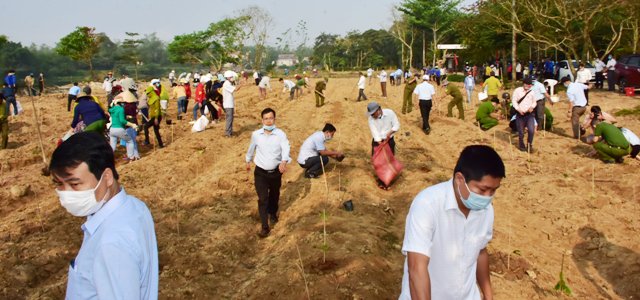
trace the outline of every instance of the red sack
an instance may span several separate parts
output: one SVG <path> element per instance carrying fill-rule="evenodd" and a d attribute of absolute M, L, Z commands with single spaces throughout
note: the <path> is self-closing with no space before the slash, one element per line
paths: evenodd
<path fill-rule="evenodd" d="M 374 167 L 376 174 L 381 181 L 387 186 L 400 174 L 404 166 L 398 161 L 395 158 L 388 143 L 384 143 L 374 148 L 374 153 L 372 159 L 372 163 Z"/>

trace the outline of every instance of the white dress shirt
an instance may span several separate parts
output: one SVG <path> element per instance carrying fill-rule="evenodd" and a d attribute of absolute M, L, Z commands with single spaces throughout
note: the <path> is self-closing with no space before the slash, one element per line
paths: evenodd
<path fill-rule="evenodd" d="M 529 112 L 537 106 L 535 95 L 534 91 L 527 92 L 523 87 L 519 87 L 514 90 L 512 97 L 512 105 L 518 112 L 525 113 Z M 520 101 L 520 103 L 517 102 Z"/>
<path fill-rule="evenodd" d="M 397 115 L 390 109 L 382 109 L 382 114 L 379 118 L 375 119 L 371 116 L 368 117 L 368 121 L 372 136 L 375 142 L 380 142 L 385 139 L 390 132 L 397 132 L 400 128 L 400 124 L 398 120 Z"/>
<path fill-rule="evenodd" d="M 592 77 L 592 75 L 590 71 L 589 70 L 585 68 L 585 69 L 577 71 L 576 78 L 575 82 L 586 84 L 588 84 Z"/>
<path fill-rule="evenodd" d="M 547 92 L 543 84 L 539 82 L 536 80 L 537 81 L 533 81 L 533 86 L 531 87 L 532 91 L 534 94 L 534 98 L 536 101 L 543 100 L 545 97 L 545 95 Z"/>
<path fill-rule="evenodd" d="M 246 155 L 246 163 L 251 162 L 252 158 L 256 166 L 268 171 L 276 169 L 282 161 L 290 162 L 290 145 L 286 135 L 283 131 L 276 127 L 270 134 L 265 133 L 265 130 L 262 128 L 253 132 L 251 138 L 251 142 Z"/>
<path fill-rule="evenodd" d="M 426 81 L 423 81 L 423 82 L 417 85 L 414 90 L 413 93 L 417 95 L 419 100 L 432 100 L 433 97 L 436 93 L 435 88 L 431 84 Z"/>
<path fill-rule="evenodd" d="M 621 128 L 621 131 L 625 138 L 629 143 L 629 144 L 633 146 L 636 145 L 640 145 L 640 138 L 630 130 L 626 128 Z"/>
<path fill-rule="evenodd" d="M 234 94 L 236 87 L 228 80 L 223 83 L 222 89 L 223 101 L 223 108 L 234 108 Z"/>
<path fill-rule="evenodd" d="M 598 72 L 602 72 L 604 68 L 606 65 L 599 59 L 595 61 L 595 71 Z"/>
<path fill-rule="evenodd" d="M 586 106 L 587 104 L 587 100 L 583 91 L 588 89 L 588 86 L 585 85 L 581 83 L 573 82 L 575 83 L 570 83 L 568 87 L 567 88 L 567 96 L 572 104 L 573 106 L 582 107 Z"/>
<path fill-rule="evenodd" d="M 287 91 L 291 91 L 296 85 L 293 81 L 289 80 L 284 80 L 283 83 L 284 87 Z"/>
<path fill-rule="evenodd" d="M 617 63 L 615 59 L 613 58 L 612 58 L 606 63 L 606 67 L 608 71 L 614 71 L 616 64 Z"/>
<path fill-rule="evenodd" d="M 478 256 L 481 250 L 487 247 L 488 242 L 492 239 L 494 212 L 492 204 L 482 210 L 471 210 L 466 218 L 461 212 L 456 201 L 452 179 L 430 187 L 420 192 L 413 200 L 406 221 L 402 253 L 406 256 L 408 252 L 421 254 L 430 258 L 428 267 L 431 290 L 431 299 L 458 299 L 471 300 L 481 299 L 480 291 L 477 285 L 476 273 Z M 400 300 L 411 300 L 407 259 L 405 259 Z"/>
<path fill-rule="evenodd" d="M 381 83 L 386 83 L 387 81 L 387 74 L 385 70 L 382 70 L 378 76 L 379 79 Z"/>
<path fill-rule="evenodd" d="M 357 84 L 359 89 L 364 89 L 366 85 L 366 79 L 364 75 L 361 75 L 359 79 L 358 84 Z"/>

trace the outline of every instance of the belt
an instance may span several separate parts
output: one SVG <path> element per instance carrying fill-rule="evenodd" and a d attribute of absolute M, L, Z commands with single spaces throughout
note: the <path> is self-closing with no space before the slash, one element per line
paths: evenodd
<path fill-rule="evenodd" d="M 433 99 L 418 99 L 421 101 L 430 101 Z"/>
<path fill-rule="evenodd" d="M 276 168 L 272 170 L 266 170 L 257 166 L 256 165 L 256 169 L 263 172 L 271 174 L 276 172 L 280 170 L 277 168 Z"/>

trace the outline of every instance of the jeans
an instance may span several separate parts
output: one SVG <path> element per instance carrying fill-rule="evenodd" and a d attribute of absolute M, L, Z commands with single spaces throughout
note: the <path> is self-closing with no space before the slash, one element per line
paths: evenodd
<path fill-rule="evenodd" d="M 127 134 L 131 137 L 133 146 L 133 157 L 139 159 L 140 157 L 139 153 L 138 148 L 137 140 L 136 139 L 138 134 L 136 129 L 135 131 L 135 129 L 131 127 L 127 127 L 126 130 Z"/>
<path fill-rule="evenodd" d="M 226 118 L 225 127 L 225 136 L 229 136 L 228 137 L 232 136 L 233 132 L 233 126 L 234 112 L 234 108 L 224 108 Z"/>
<path fill-rule="evenodd" d="M 254 181 L 256 192 L 258 196 L 258 208 L 262 226 L 263 229 L 269 230 L 268 215 L 277 216 L 281 183 L 281 177 L 282 175 L 278 169 L 268 171 L 256 166 L 254 173 Z"/>
<path fill-rule="evenodd" d="M 526 127 L 528 131 L 527 140 L 528 145 L 530 146 L 532 145 L 535 131 L 535 115 L 532 113 L 527 113 L 523 115 L 517 112 L 516 117 L 516 125 L 518 132 L 519 143 L 518 146 L 521 149 L 527 149 L 524 143 L 524 128 Z"/>
<path fill-rule="evenodd" d="M 194 121 L 197 120 L 197 112 L 200 108 L 201 105 L 197 102 L 195 102 L 193 109 L 193 119 Z"/>
<path fill-rule="evenodd" d="M 117 144 L 117 140 L 120 139 L 124 140 L 126 142 L 127 158 L 134 158 L 133 148 L 134 148 L 133 144 L 132 137 L 128 135 L 127 131 L 123 128 L 111 128 L 109 131 L 109 135 L 110 143 L 112 150 L 115 151 Z"/>
<path fill-rule="evenodd" d="M 419 105 L 423 124 L 422 125 L 422 129 L 425 130 L 429 130 L 430 128 L 429 121 L 429 117 L 432 106 L 432 100 L 419 100 Z"/>
<path fill-rule="evenodd" d="M 357 101 L 361 101 L 361 98 L 364 98 L 364 100 L 368 100 L 367 96 L 364 93 L 364 89 L 359 89 L 359 94 L 357 100 Z"/>
<path fill-rule="evenodd" d="M 13 105 L 14 113 L 14 115 L 18 115 L 17 101 L 15 97 L 16 96 L 10 96 L 6 98 L 6 102 L 7 112 L 8 114 L 10 111 L 10 105 Z"/>
<path fill-rule="evenodd" d="M 300 165 L 305 169 L 305 173 L 307 174 L 311 174 L 316 175 L 323 174 L 323 172 L 322 167 L 324 163 L 325 169 L 329 161 L 329 157 L 325 156 L 314 156 L 306 159 L 304 164 Z M 322 157 L 322 162 L 321 164 L 320 157 Z"/>
<path fill-rule="evenodd" d="M 182 113 L 186 113 L 186 101 L 187 103 L 186 97 L 181 97 L 177 99 L 177 116 L 181 116 Z"/>
<path fill-rule="evenodd" d="M 470 104 L 471 104 L 472 94 L 474 90 L 472 89 L 468 89 L 468 88 L 466 89 L 467 95 L 467 103 Z"/>

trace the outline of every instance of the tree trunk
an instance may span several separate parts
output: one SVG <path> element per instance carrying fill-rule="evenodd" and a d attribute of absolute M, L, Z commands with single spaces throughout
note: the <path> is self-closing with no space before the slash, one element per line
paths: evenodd
<path fill-rule="evenodd" d="M 640 52 L 639 44 L 640 36 L 640 20 L 635 19 L 637 20 L 632 24 L 632 32 L 633 30 L 632 39 L 632 48 L 634 53 L 636 53 Z"/>
<path fill-rule="evenodd" d="M 512 50 L 511 48 L 512 56 L 511 62 L 512 70 L 511 74 L 512 76 L 512 82 L 515 82 L 517 79 L 516 74 L 517 52 L 516 36 L 515 19 L 515 10 L 516 0 L 512 0 L 512 25 L 512 38 Z"/>
<path fill-rule="evenodd" d="M 434 28 L 432 28 L 433 36 L 433 46 L 432 44 L 433 50 L 433 63 L 432 67 L 435 67 L 436 65 L 437 47 L 437 30 Z"/>
<path fill-rule="evenodd" d="M 422 63 L 423 69 L 426 65 L 426 31 L 424 30 L 422 30 L 422 42 L 423 40 L 422 47 Z"/>
<path fill-rule="evenodd" d="M 95 78 L 95 76 L 92 63 L 92 59 L 89 58 L 88 60 L 88 64 L 90 71 L 91 80 L 94 80 Z"/>

